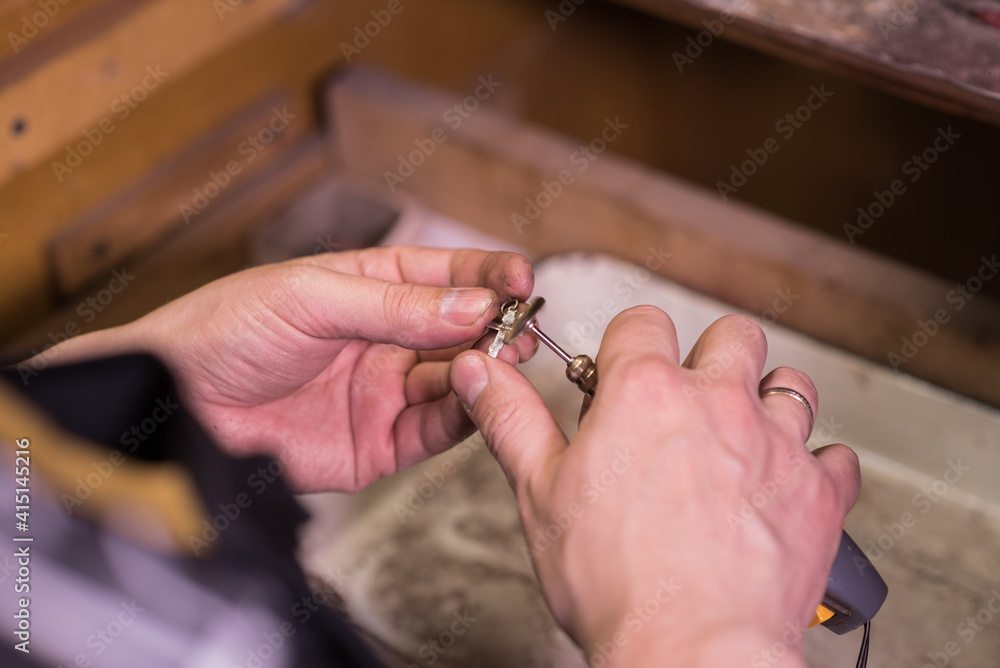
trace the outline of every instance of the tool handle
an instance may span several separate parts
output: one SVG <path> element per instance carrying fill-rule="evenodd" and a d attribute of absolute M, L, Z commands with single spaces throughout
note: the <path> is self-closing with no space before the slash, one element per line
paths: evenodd
<path fill-rule="evenodd" d="M 578 355 L 567 365 L 566 374 L 568 379 L 576 384 L 582 391 L 592 397 L 596 389 L 598 379 L 596 363 L 587 355 Z"/>
<path fill-rule="evenodd" d="M 887 597 L 888 587 L 869 559 L 845 531 L 842 536 L 837 555 L 831 569 L 823 601 L 811 626 L 819 623 L 840 635 L 861 627 L 875 616 Z"/>

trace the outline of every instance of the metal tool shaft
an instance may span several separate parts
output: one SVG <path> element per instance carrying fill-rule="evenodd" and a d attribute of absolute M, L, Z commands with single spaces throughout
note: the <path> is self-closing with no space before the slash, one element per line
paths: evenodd
<path fill-rule="evenodd" d="M 566 364 L 571 364 L 574 359 L 557 344 L 539 329 L 535 321 L 531 321 L 526 326 L 537 338 L 545 344 L 563 360 Z"/>
<path fill-rule="evenodd" d="M 575 384 L 585 393 L 592 396 L 596 389 L 598 379 L 596 365 L 592 359 L 586 355 L 571 356 L 567 353 L 549 337 L 540 330 L 537 324 L 536 315 L 546 301 L 539 296 L 526 308 L 520 311 L 504 333 L 504 343 L 510 343 L 525 330 L 529 330 L 567 364 L 566 374 L 568 379 Z"/>

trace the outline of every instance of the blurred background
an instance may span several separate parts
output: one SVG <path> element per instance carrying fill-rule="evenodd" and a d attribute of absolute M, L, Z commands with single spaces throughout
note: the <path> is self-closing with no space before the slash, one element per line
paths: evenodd
<path fill-rule="evenodd" d="M 361 171 L 337 155 L 329 97 L 335 79 L 355 65 L 372 66 L 465 100 L 486 76 L 501 83 L 476 102 L 532 126 L 589 144 L 610 117 L 626 123 L 611 152 L 733 202 L 746 202 L 854 253 L 804 257 L 827 285 L 854 282 L 845 300 L 876 303 L 864 316 L 865 337 L 788 314 L 789 325 L 882 363 L 922 315 L 945 301 L 949 289 L 967 280 L 998 247 L 998 201 L 990 196 L 996 176 L 998 97 L 996 15 L 979 6 L 922 2 L 920 12 L 906 12 L 889 3 L 668 2 L 424 1 L 389 3 L 282 0 L 129 2 L 94 0 L 50 3 L 9 0 L 2 5 L 0 70 L 0 340 L 10 352 L 39 351 L 53 340 L 126 321 L 162 302 L 254 261 L 251 251 L 262 228 L 324 178 Z M 979 299 L 955 319 L 963 321 L 902 370 L 996 405 L 1000 400 L 975 357 L 996 361 L 997 312 Z M 618 224 L 612 217 L 586 235 L 562 234 L 546 210 L 528 233 L 507 223 L 467 221 L 544 256 L 558 251 L 604 249 Z M 755 312 L 765 309 L 766 295 L 728 285 L 721 269 L 717 278 L 667 267 L 660 273 Z M 884 285 L 887 278 L 846 266 L 868 252 L 942 282 Z M 383 176 L 416 141 L 415 136 L 367 175 L 381 198 L 413 190 L 411 182 L 387 189 Z M 340 226 L 327 242 L 339 248 L 375 242 L 382 230 L 354 233 Z M 438 124 L 450 134 L 473 110 L 444 115 L 438 110 Z M 124 267 L 138 278 L 118 295 L 113 270 Z M 1000 282 L 985 281 L 978 296 L 997 295 Z M 961 330 L 961 342 L 940 355 L 944 340 Z M 807 107 L 813 88 L 825 93 Z"/>
<path fill-rule="evenodd" d="M 981 453 L 960 509 L 920 525 L 927 537 L 899 568 L 913 581 L 930 582 L 960 562 L 954 609 L 977 611 L 988 597 L 996 532 L 997 409 L 1000 405 L 1000 280 L 993 280 L 1000 243 L 1000 201 L 995 195 L 1000 149 L 1000 3 L 965 0 L 921 3 L 747 0 L 478 0 L 0 0 L 0 349 L 14 363 L 75 335 L 127 322 L 218 277 L 254 264 L 381 243 L 468 244 L 521 250 L 540 263 L 583 251 L 634 265 L 648 296 L 650 272 L 691 294 L 662 302 L 682 310 L 687 299 L 717 299 L 698 314 L 740 310 L 835 352 L 831 384 L 840 398 L 898 396 L 899 410 L 873 431 L 860 413 L 846 429 L 874 453 L 866 464 L 894 481 L 868 497 L 872 540 L 907 508 L 908 492 L 940 478 L 954 454 Z M 385 532 L 330 548 L 330 539 L 385 491 L 368 498 L 309 502 L 316 517 L 311 565 L 328 587 L 343 591 L 337 564 L 368 572 L 354 560 Z M 605 316 L 637 301 L 614 281 L 605 301 L 580 300 L 555 331 L 573 346 L 594 342 Z M 572 654 L 533 593 L 524 603 L 552 649 L 538 665 Z M 1000 623 L 950 665 L 994 666 Z M 875 665 L 914 665 L 953 637 L 958 618 L 944 617 L 942 638 L 902 658 L 875 653 Z M 516 518 L 505 517 L 496 533 L 479 532 L 518 559 Z M 401 662 L 427 660 L 368 617 Z M 484 652 L 451 653 L 455 665 L 508 665 Z M 14 368 L 25 387 L 45 368 L 42 361 Z M 564 304 L 586 277 L 565 269 Z M 968 522 L 969 532 L 942 545 L 939 531 Z M 518 566 L 509 577 L 530 590 L 531 572 Z M 900 631 L 893 647 L 906 648 L 909 636 Z"/>

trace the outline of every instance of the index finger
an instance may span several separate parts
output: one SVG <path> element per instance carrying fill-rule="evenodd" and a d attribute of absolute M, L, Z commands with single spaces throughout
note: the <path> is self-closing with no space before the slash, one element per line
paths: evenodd
<path fill-rule="evenodd" d="M 533 290 L 533 272 L 530 261 L 522 255 L 505 251 L 488 251 L 473 249 L 455 249 L 412 247 L 378 247 L 354 251 L 314 255 L 297 261 L 320 265 L 341 272 L 390 281 L 441 287 L 486 287 L 495 291 L 502 300 L 511 297 L 526 300 Z"/>

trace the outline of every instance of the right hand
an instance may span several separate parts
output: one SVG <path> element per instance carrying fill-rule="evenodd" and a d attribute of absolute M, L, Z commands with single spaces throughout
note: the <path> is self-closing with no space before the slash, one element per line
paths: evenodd
<path fill-rule="evenodd" d="M 761 380 L 767 340 L 755 322 L 742 316 L 726 316 L 707 328 L 682 365 L 673 323 L 665 313 L 651 306 L 625 310 L 610 322 L 599 353 L 600 385 L 570 444 L 529 382 L 514 367 L 471 350 L 452 362 L 451 382 L 514 487 L 530 551 L 546 600 L 557 619 L 593 660 L 604 655 L 603 665 L 750 665 L 777 642 L 786 645 L 778 665 L 802 666 L 801 634 L 787 634 L 788 627 L 801 630 L 814 614 L 840 541 L 843 519 L 856 499 L 861 481 L 856 455 L 839 443 L 810 453 L 804 445 L 812 428 L 810 416 L 800 403 L 779 394 L 760 399 L 761 388 L 784 386 L 802 393 L 816 410 L 817 392 L 809 377 L 799 371 L 781 367 Z M 773 491 L 748 520 L 741 516 L 742 503 L 762 489 Z"/>

